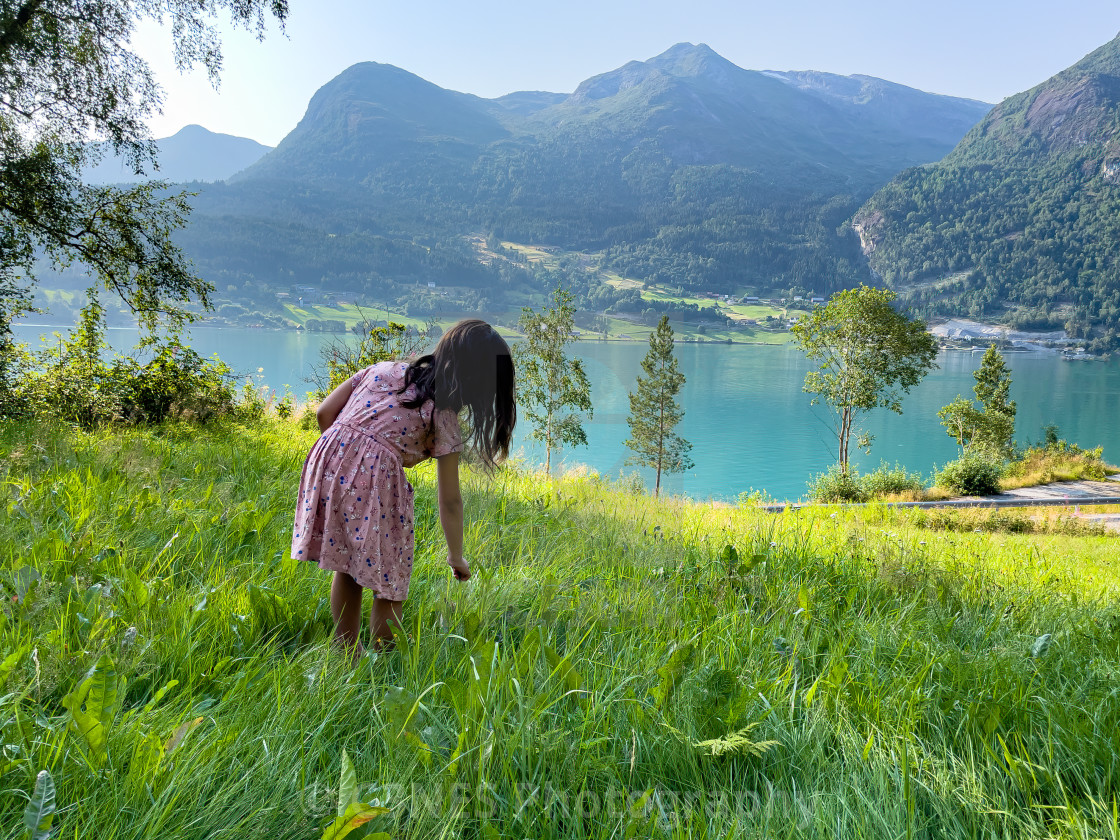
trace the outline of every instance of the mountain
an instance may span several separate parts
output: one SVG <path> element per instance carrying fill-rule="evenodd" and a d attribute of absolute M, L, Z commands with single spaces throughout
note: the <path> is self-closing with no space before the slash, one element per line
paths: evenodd
<path fill-rule="evenodd" d="M 172 136 L 156 140 L 159 170 L 148 175 L 177 183 L 218 181 L 224 180 L 253 163 L 272 149 L 248 138 L 211 132 L 199 125 L 188 125 Z M 96 165 L 85 170 L 88 182 L 101 184 L 135 182 L 141 179 L 117 157 L 108 155 Z"/>
<path fill-rule="evenodd" d="M 989 107 L 975 101 L 936 96 L 868 77 L 853 82 L 870 93 L 862 96 L 821 95 L 820 86 L 803 81 L 812 75 L 824 80 L 827 74 L 776 74 L 741 69 L 704 45 L 679 44 L 660 55 L 586 80 L 570 95 L 523 91 L 493 101 L 443 89 L 394 66 L 369 62 L 349 68 L 314 94 L 303 119 L 272 153 L 238 177 L 243 180 L 278 178 L 290 180 L 330 178 L 354 181 L 381 172 L 412 172 L 435 157 L 472 161 L 506 157 L 523 149 L 536 158 L 562 153 L 554 144 L 594 145 L 597 159 L 622 158 L 635 150 L 657 150 L 672 167 L 727 164 L 785 176 L 815 177 L 821 172 L 848 185 L 878 184 L 905 165 L 936 159 L 947 152 Z M 828 76 L 835 89 L 848 77 Z"/>
<path fill-rule="evenodd" d="M 582 82 L 571 94 L 520 92 L 491 100 L 445 89 L 394 66 L 367 61 L 346 70 L 316 92 L 298 126 L 272 151 L 222 185 L 205 191 L 196 199 L 193 228 L 183 239 L 201 270 L 226 282 L 235 253 L 237 283 L 245 283 L 254 236 L 271 227 L 263 283 L 281 275 L 355 292 L 391 293 L 396 270 L 383 261 L 389 251 L 430 254 L 410 268 L 410 281 L 452 282 L 477 255 L 452 245 L 470 233 L 599 253 L 602 267 L 624 275 L 712 292 L 796 286 L 824 291 L 855 283 L 867 276 L 858 241 L 845 224 L 862 201 L 902 168 L 939 159 L 984 111 L 982 103 L 927 94 L 879 80 L 744 70 L 703 45 L 680 44 L 647 61 L 635 61 Z M 444 243 L 446 263 L 432 256 L 431 243 Z"/>
<path fill-rule="evenodd" d="M 871 266 L 925 314 L 964 314 L 1005 320 L 1010 326 L 1043 329 L 1064 328 L 1075 337 L 1092 338 L 1098 348 L 1116 347 L 1120 331 L 1120 36 L 1043 83 L 1000 103 L 939 163 L 904 171 L 868 200 L 854 218 Z"/>
<path fill-rule="evenodd" d="M 930 94 L 895 83 L 864 75 L 843 76 L 815 71 L 766 71 L 770 75 L 821 99 L 858 110 L 865 131 L 869 129 L 893 133 L 903 126 L 906 137 L 912 142 L 926 141 L 938 148 L 954 145 L 992 109 L 991 104 L 973 100 Z"/>
<path fill-rule="evenodd" d="M 473 159 L 481 148 L 510 135 L 498 119 L 487 112 L 485 100 L 466 94 L 446 90 L 392 65 L 366 62 L 348 68 L 314 94 L 302 119 L 275 149 L 239 176 L 243 179 L 317 180 L 323 178 L 356 183 L 385 168 L 401 167 L 409 173 L 433 157 L 443 160 Z"/>

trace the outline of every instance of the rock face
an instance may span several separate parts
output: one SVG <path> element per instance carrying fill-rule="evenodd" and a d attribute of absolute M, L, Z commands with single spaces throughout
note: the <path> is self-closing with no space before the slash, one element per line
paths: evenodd
<path fill-rule="evenodd" d="M 930 315 L 966 313 L 1053 327 L 1066 326 L 1083 337 L 1091 335 L 1112 346 L 1120 320 L 1120 40 L 1116 38 L 1048 80 L 995 106 L 940 163 L 902 172 L 863 206 L 853 221 L 873 268 L 896 287 L 925 287 L 911 302 Z M 959 279 L 935 293 L 930 289 L 951 274 Z"/>

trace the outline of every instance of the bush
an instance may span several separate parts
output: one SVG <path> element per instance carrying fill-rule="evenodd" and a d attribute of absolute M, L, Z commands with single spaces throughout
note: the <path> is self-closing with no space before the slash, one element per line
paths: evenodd
<path fill-rule="evenodd" d="M 773 505 L 781 503 L 768 492 L 764 490 L 757 490 L 753 488 L 740 492 L 738 499 L 738 506 L 743 507 Z"/>
<path fill-rule="evenodd" d="M 1049 483 L 1057 481 L 1092 480 L 1099 481 L 1116 472 L 1116 468 L 1103 461 L 1103 447 L 1087 449 L 1061 439 L 1057 426 L 1049 425 L 1044 428 L 1045 441 L 1033 445 L 1024 451 L 1007 467 L 1005 484 L 1013 486 L 1025 486 Z"/>
<path fill-rule="evenodd" d="M 902 465 L 896 463 L 892 469 L 884 460 L 876 470 L 859 478 L 860 485 L 868 499 L 882 499 L 894 496 L 910 496 L 921 499 L 925 491 L 925 482 L 919 473 L 908 473 Z"/>
<path fill-rule="evenodd" d="M 858 503 L 898 496 L 921 498 L 925 492 L 925 483 L 919 474 L 907 472 L 903 466 L 897 464 L 892 468 L 883 461 L 875 471 L 861 475 L 855 469 L 843 474 L 838 465 L 834 465 L 825 472 L 813 477 L 809 482 L 809 495 L 814 501 L 824 503 Z"/>
<path fill-rule="evenodd" d="M 645 482 L 639 472 L 635 471 L 627 472 L 620 470 L 618 478 L 613 483 L 614 487 L 619 491 L 627 493 L 631 495 L 640 496 L 645 494 L 646 490 Z"/>
<path fill-rule="evenodd" d="M 131 357 L 117 357 L 112 368 L 113 388 L 118 417 L 134 422 L 160 422 L 171 417 L 204 421 L 213 417 L 230 413 L 234 408 L 235 397 L 229 367 L 217 359 L 208 361 L 174 337 L 156 345 L 154 357 L 143 365 Z"/>
<path fill-rule="evenodd" d="M 128 355 L 117 355 L 107 361 L 104 312 L 93 293 L 71 335 L 33 353 L 9 341 L 1 346 L 0 414 L 51 417 L 90 428 L 113 422 L 156 423 L 172 418 L 205 420 L 234 411 L 236 401 L 229 368 L 216 358 L 208 361 L 180 341 L 176 334 L 157 339 L 147 339 L 138 349 L 151 358 L 145 362 Z"/>
<path fill-rule="evenodd" d="M 916 526 L 938 531 L 1000 533 L 1055 534 L 1077 536 L 1109 536 L 1109 532 L 1103 524 L 1070 516 L 1056 510 L 1043 510 L 1032 512 L 1019 509 L 1005 510 L 986 508 L 952 509 L 942 508 L 909 511 L 909 518 Z"/>
<path fill-rule="evenodd" d="M 995 494 L 1000 491 L 1000 482 L 1004 469 L 1002 458 L 984 451 L 967 451 L 957 460 L 946 464 L 935 477 L 936 485 L 967 496 L 979 496 Z"/>
<path fill-rule="evenodd" d="M 809 495 L 814 501 L 824 503 L 851 502 L 864 502 L 868 500 L 867 494 L 860 482 L 857 474 L 853 469 L 846 472 L 841 470 L 838 464 L 834 464 L 825 472 L 812 477 L 808 483 Z"/>

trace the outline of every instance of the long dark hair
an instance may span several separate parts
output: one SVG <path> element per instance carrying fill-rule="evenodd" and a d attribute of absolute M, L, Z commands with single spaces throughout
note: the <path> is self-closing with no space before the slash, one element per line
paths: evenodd
<path fill-rule="evenodd" d="M 509 346 L 493 327 L 479 319 L 466 319 L 455 324 L 441 337 L 432 353 L 421 357 L 409 365 L 401 391 L 415 385 L 415 395 L 400 401 L 403 406 L 416 409 L 431 399 L 436 408 L 458 412 L 467 407 L 470 433 L 467 441 L 488 470 L 508 456 L 510 442 L 516 419 L 514 369 Z"/>

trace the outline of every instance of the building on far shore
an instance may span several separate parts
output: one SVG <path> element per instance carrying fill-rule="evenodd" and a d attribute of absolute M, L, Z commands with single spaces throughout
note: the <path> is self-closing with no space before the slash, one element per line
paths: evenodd
<path fill-rule="evenodd" d="M 1030 344 L 1051 344 L 1066 345 L 1074 342 L 1064 330 L 1041 332 L 1031 332 L 1011 330 L 1003 326 L 985 324 L 965 319 L 951 319 L 931 327 L 930 331 L 936 338 L 956 341 L 975 342 L 992 344 L 1005 341 L 1013 345 Z"/>

